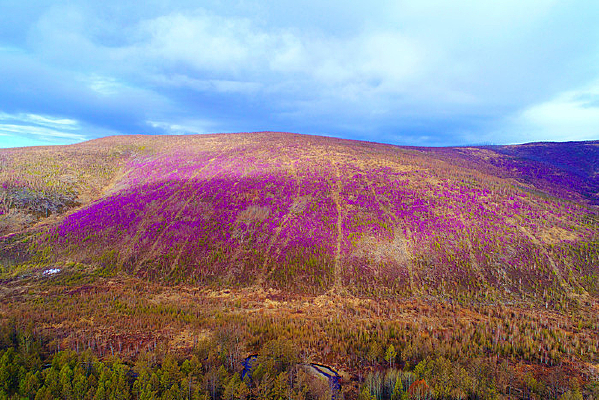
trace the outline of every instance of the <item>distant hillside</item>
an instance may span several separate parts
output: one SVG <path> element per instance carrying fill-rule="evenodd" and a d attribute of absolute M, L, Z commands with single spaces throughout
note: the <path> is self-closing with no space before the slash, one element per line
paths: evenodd
<path fill-rule="evenodd" d="M 587 142 L 548 143 L 531 143 L 522 145 L 502 146 L 430 148 L 419 148 L 419 150 L 431 154 L 453 164 L 467 168 L 476 169 L 499 177 L 516 179 L 519 183 L 558 198 L 567 199 L 599 206 L 599 141 L 589 141 Z"/>
<path fill-rule="evenodd" d="M 454 148 L 414 148 L 294 134 L 265 132 L 257 133 L 167 137 L 151 136 L 109 137 L 71 146 L 0 149 L 0 241 L 5 272 L 35 268 L 40 265 L 78 263 L 108 272 L 121 270 L 143 277 L 171 282 L 186 281 L 210 285 L 260 285 L 302 292 L 383 293 L 406 295 L 466 295 L 493 298 L 532 298 L 545 302 L 599 295 L 599 226 L 596 206 L 599 202 L 599 142 L 541 143 L 513 146 Z"/>

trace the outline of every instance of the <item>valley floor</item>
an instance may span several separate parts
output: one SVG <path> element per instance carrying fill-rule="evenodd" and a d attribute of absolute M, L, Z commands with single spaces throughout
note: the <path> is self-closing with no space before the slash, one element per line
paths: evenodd
<path fill-rule="evenodd" d="M 528 303 L 485 303 L 466 298 L 449 300 L 440 296 L 403 298 L 368 296 L 356 297 L 340 291 L 319 296 L 291 294 L 272 289 L 252 288 L 209 289 L 185 285 L 167 286 L 124 275 L 104 276 L 61 271 L 50 274 L 41 273 L 5 279 L 0 286 L 0 320 L 3 334 L 0 343 L 0 375 L 7 364 L 23 363 L 18 383 L 3 386 L 3 395 L 31 397 L 44 390 L 57 394 L 63 389 L 51 388 L 51 369 L 74 368 L 85 358 L 95 366 L 96 383 L 87 383 L 86 396 L 95 399 L 102 368 L 107 368 L 104 375 L 126 373 L 124 383 L 131 398 L 142 398 L 138 380 L 147 372 L 149 385 L 153 373 L 162 378 L 167 367 L 176 370 L 172 382 L 165 378 L 148 386 L 154 397 L 175 398 L 276 398 L 277 391 L 286 391 L 290 398 L 332 398 L 331 388 L 323 379 L 317 380 L 300 367 L 309 363 L 318 363 L 332 368 L 339 373 L 341 389 L 336 398 L 396 398 L 402 394 L 408 398 L 577 398 L 599 398 L 599 303 L 593 297 L 573 302 L 560 311 Z M 252 379 L 241 380 L 244 359 L 252 354 L 259 354 Z M 30 393 L 23 393 L 27 370 L 32 373 Z M 33 351 L 39 359 L 39 371 L 30 358 Z"/>

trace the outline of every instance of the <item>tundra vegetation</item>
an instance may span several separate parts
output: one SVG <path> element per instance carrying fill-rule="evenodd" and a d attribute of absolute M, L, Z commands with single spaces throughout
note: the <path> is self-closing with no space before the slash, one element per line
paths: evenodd
<path fill-rule="evenodd" d="M 177 137 L 112 137 L 70 146 L 0 149 L 0 397 L 29 398 L 383 399 L 548 398 L 599 398 L 599 178 L 599 142 L 439 149 L 405 147 L 281 133 L 255 133 Z M 305 366 L 314 361 L 340 372 L 341 391 Z M 243 361 L 251 354 L 258 354 L 250 374 L 244 373 Z"/>

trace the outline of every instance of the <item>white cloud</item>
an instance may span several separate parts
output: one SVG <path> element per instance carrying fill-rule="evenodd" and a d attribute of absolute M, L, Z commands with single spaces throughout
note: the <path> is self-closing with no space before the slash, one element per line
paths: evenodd
<path fill-rule="evenodd" d="M 114 95 L 118 93 L 122 90 L 123 85 L 118 82 L 115 78 L 96 74 L 93 74 L 89 76 L 82 79 L 87 81 L 88 87 L 98 93 L 103 95 L 108 96 Z"/>
<path fill-rule="evenodd" d="M 43 139 L 59 138 L 72 139 L 79 141 L 85 140 L 85 135 L 70 132 L 66 132 L 48 128 L 30 125 L 2 124 L 0 124 L 0 132 L 8 134 L 12 134 L 31 135 L 39 137 Z"/>
<path fill-rule="evenodd" d="M 599 81 L 594 84 L 582 89 L 564 92 L 545 102 L 533 105 L 508 118 L 501 130 L 504 137 L 508 135 L 513 143 L 521 143 L 535 141 L 570 141 L 593 140 L 599 139 Z"/>
<path fill-rule="evenodd" d="M 172 65 L 183 64 L 193 69 L 188 76 L 179 76 L 162 80 L 178 85 L 184 83 L 200 90 L 212 89 L 218 91 L 245 91 L 249 88 L 254 89 L 274 81 L 293 79 L 310 79 L 313 86 L 359 90 L 399 91 L 407 80 L 419 75 L 425 70 L 421 64 L 422 55 L 417 44 L 407 36 L 392 30 L 358 31 L 351 37 L 341 39 L 325 35 L 317 36 L 289 29 L 266 30 L 247 19 L 231 17 L 226 18 L 202 12 L 191 15 L 174 14 L 143 22 L 139 27 L 147 37 L 136 53 Z M 195 79 L 193 75 L 217 75 L 219 79 Z"/>
<path fill-rule="evenodd" d="M 594 93 L 595 106 L 589 101 L 583 100 L 577 96 L 581 93 L 571 92 L 562 95 L 551 101 L 531 107 L 522 113 L 522 119 L 543 132 L 543 136 L 563 140 L 590 140 L 599 138 L 599 107 L 596 102 L 599 101 L 599 93 Z"/>
<path fill-rule="evenodd" d="M 0 96 L 6 94 L 1 109 L 30 110 L 30 114 L 60 114 L 84 126 L 89 135 L 93 127 L 126 133 L 149 131 L 186 132 L 269 129 L 273 123 L 285 130 L 341 134 L 349 129 L 375 140 L 415 128 L 435 143 L 461 144 L 465 141 L 489 141 L 488 132 L 507 135 L 492 141 L 540 139 L 554 137 L 586 137 L 593 133 L 596 115 L 594 106 L 569 91 L 598 77 L 590 66 L 597 65 L 599 30 L 593 18 L 598 8 L 585 1 L 525 0 L 448 2 L 444 0 L 382 0 L 369 3 L 336 0 L 331 2 L 281 0 L 275 4 L 249 0 L 239 2 L 205 1 L 199 9 L 196 2 L 152 2 L 139 6 L 123 6 L 121 1 L 108 0 L 100 6 L 77 0 L 70 5 L 55 3 L 37 10 L 31 22 L 14 27 L 25 38 L 21 44 L 0 44 L 0 75 L 19 56 L 30 59 L 23 69 L 14 62 L 11 78 L 0 83 Z M 46 121 L 22 121 L 17 123 L 68 132 L 77 130 Z"/>
<path fill-rule="evenodd" d="M 8 121 L 13 120 L 20 121 L 26 123 L 30 123 L 52 127 L 71 130 L 72 129 L 79 129 L 78 122 L 72 119 L 64 118 L 58 118 L 45 115 L 40 115 L 28 113 L 8 114 L 9 113 L 0 112 L 0 121 Z"/>
<path fill-rule="evenodd" d="M 250 21 L 242 18 L 225 18 L 200 12 L 193 15 L 172 14 L 163 16 L 143 22 L 140 26 L 141 31 L 147 35 L 147 41 L 144 46 L 144 52 L 151 57 L 176 64 L 182 62 L 196 68 L 228 72 L 252 69 L 251 64 L 265 56 L 264 52 L 272 46 L 270 38 L 265 34 L 253 30 Z"/>
<path fill-rule="evenodd" d="M 163 129 L 168 134 L 173 135 L 196 134 L 201 134 L 210 133 L 215 124 L 209 120 L 193 119 L 183 119 L 175 122 L 171 121 L 146 121 L 149 125 L 155 128 Z"/>
<path fill-rule="evenodd" d="M 185 75 L 177 74 L 168 76 L 166 75 L 156 75 L 151 78 L 155 83 L 162 86 L 182 88 L 189 88 L 197 91 L 206 92 L 233 93 L 237 93 L 246 94 L 256 92 L 264 87 L 262 84 L 258 82 L 215 79 L 196 79 Z"/>
<path fill-rule="evenodd" d="M 0 135 L 12 137 L 28 137 L 38 141 L 48 141 L 65 140 L 71 142 L 76 142 L 83 141 L 87 139 L 85 135 L 81 133 L 81 128 L 78 122 L 72 119 L 26 113 L 11 114 L 0 112 Z"/>

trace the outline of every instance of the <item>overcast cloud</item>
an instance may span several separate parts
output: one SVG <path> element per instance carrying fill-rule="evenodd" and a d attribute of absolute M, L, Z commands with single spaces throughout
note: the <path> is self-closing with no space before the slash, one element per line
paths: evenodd
<path fill-rule="evenodd" d="M 47 144 L 66 144 L 112 134 L 177 134 L 271 130 L 326 135 L 408 145 L 453 145 L 599 139 L 599 2 L 535 0 L 461 1 L 424 0 L 363 2 L 341 1 L 287 1 L 267 2 L 252 0 L 195 2 L 148 1 L 137 6 L 121 0 L 56 2 L 0 0 L 0 147 Z"/>

